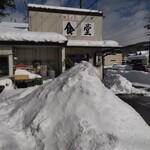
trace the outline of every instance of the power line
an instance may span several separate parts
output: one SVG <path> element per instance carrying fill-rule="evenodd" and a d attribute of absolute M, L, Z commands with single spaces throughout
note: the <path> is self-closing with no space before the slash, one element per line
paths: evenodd
<path fill-rule="evenodd" d="M 122 43 L 127 43 L 127 42 L 135 40 L 142 37 L 146 36 L 147 35 L 142 35 L 140 36 L 128 39 L 121 41 L 119 42 Z"/>
<path fill-rule="evenodd" d="M 128 30 L 128 28 L 124 28 L 125 29 L 118 32 L 112 33 L 112 34 L 109 34 L 109 36 L 105 36 L 107 39 L 111 37 L 116 37 L 121 35 L 124 35 L 124 33 L 126 33 L 127 30 Z M 137 36 L 143 34 L 143 33 L 141 33 L 133 36 Z M 132 36 L 131 34 L 130 36 Z M 144 34 L 146 34 L 144 33 Z M 129 26 L 128 26 L 129 27 Z"/>
<path fill-rule="evenodd" d="M 129 38 L 125 40 L 121 40 L 122 42 L 126 42 L 130 40 L 134 40 L 138 38 L 140 38 L 146 36 L 146 34 L 142 35 L 132 38 Z"/>
<path fill-rule="evenodd" d="M 89 13 L 90 15 L 91 11 L 86 15 L 85 15 L 83 19 L 79 22 L 75 29 L 77 29 L 79 26 L 85 19 L 88 15 Z M 88 9 L 94 5 L 97 0 L 95 0 L 88 8 Z M 77 31 L 79 32 L 78 33 L 82 30 L 81 29 Z"/>

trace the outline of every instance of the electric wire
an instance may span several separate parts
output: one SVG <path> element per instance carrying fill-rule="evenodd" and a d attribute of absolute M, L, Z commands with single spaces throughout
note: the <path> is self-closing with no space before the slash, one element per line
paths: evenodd
<path fill-rule="evenodd" d="M 133 41 L 137 39 L 142 37 L 146 37 L 148 35 L 142 35 L 137 37 L 136 37 L 124 40 L 123 40 L 119 42 L 123 44 L 124 43 L 129 43 L 129 41 Z"/>
<path fill-rule="evenodd" d="M 133 26 L 133 24 L 130 24 L 130 22 L 127 24 L 122 25 L 122 27 L 123 31 L 122 30 L 116 33 L 109 34 L 109 36 L 107 37 L 117 36 L 117 33 L 119 36 L 120 32 L 124 32 L 126 29 L 127 31 L 129 27 Z M 110 0 L 108 4 L 107 3 L 107 7 L 104 8 L 103 11 L 106 11 L 111 4 L 112 2 L 112 0 Z M 129 8 L 129 6 L 127 4 L 124 8 L 125 10 L 125 8 Z M 127 2 L 127 1 L 126 0 L 126 2 Z M 144 16 L 143 17 L 144 19 Z M 127 28 L 124 28 L 125 27 Z"/>
<path fill-rule="evenodd" d="M 89 14 L 91 13 L 91 10 L 88 14 L 83 17 L 83 18 L 78 24 L 75 29 L 77 29 L 79 26 L 85 19 L 88 15 Z M 95 0 L 88 8 L 88 9 L 92 7 L 97 1 L 98 0 Z M 79 33 L 81 31 L 81 27 L 80 30 L 79 29 L 77 33 Z"/>

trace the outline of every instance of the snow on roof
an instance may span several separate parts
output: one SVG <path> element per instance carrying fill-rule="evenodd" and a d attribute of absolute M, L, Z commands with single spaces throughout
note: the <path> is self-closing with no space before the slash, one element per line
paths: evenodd
<path fill-rule="evenodd" d="M 65 36 L 64 38 L 64 36 L 57 33 L 51 32 L 39 32 L 23 31 L 12 31 L 6 32 L 0 31 L 0 41 L 28 41 L 32 42 L 30 41 L 37 42 L 50 42 L 65 43 L 67 40 Z"/>
<path fill-rule="evenodd" d="M 51 10 L 49 9 L 54 10 L 60 10 L 71 11 L 80 12 L 84 12 L 97 13 L 102 14 L 102 11 L 98 10 L 83 9 L 77 8 L 72 8 L 64 7 L 52 6 L 44 5 L 32 4 L 28 4 L 28 7 L 33 8 L 38 8 L 47 9 Z"/>
<path fill-rule="evenodd" d="M 21 30 L 27 31 L 27 29 L 22 29 L 9 27 L 1 27 L 0 25 L 0 33 L 5 32 L 6 32 L 19 31 L 17 32 L 23 31 Z"/>
<path fill-rule="evenodd" d="M 1 22 L 0 25 L 0 27 L 7 28 L 14 28 L 23 29 L 27 29 L 28 28 L 28 24 L 27 23 L 23 23 L 9 22 Z"/>
<path fill-rule="evenodd" d="M 149 53 L 148 49 L 147 51 L 138 51 L 137 54 L 140 55 L 148 55 Z"/>
<path fill-rule="evenodd" d="M 21 23 L 7 22 L 1 22 L 0 25 L 0 32 L 5 32 L 14 31 L 18 31 L 19 32 L 23 30 L 26 31 L 28 30 L 28 24 L 26 23 Z"/>
<path fill-rule="evenodd" d="M 96 41 L 82 40 L 68 40 L 67 46 L 76 46 L 91 47 L 120 47 L 118 43 L 118 42 L 110 40 Z"/>
<path fill-rule="evenodd" d="M 129 56 L 126 58 L 130 60 L 131 59 L 144 59 L 148 57 L 149 55 L 149 51 L 138 51 L 137 53 L 129 55 Z"/>

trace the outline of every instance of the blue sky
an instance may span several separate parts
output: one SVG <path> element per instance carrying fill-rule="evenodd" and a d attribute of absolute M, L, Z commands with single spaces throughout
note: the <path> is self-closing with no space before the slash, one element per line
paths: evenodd
<path fill-rule="evenodd" d="M 123 45 L 127 45 L 132 44 L 143 41 L 148 41 L 148 37 L 147 34 L 149 31 L 143 27 L 148 23 L 148 19 L 144 19 L 150 12 L 150 8 L 147 6 L 150 6 L 150 1 L 148 0 L 82 0 L 83 6 L 83 8 L 92 9 L 102 10 L 103 13 L 105 17 L 103 21 L 103 39 L 106 40 L 115 40 L 120 43 L 119 44 Z M 1 21 L 12 21 L 16 20 L 18 22 L 24 22 L 28 20 L 24 20 L 27 15 L 26 7 L 24 1 L 28 2 L 29 3 L 42 4 L 47 5 L 69 7 L 79 7 L 79 0 L 19 0 L 15 0 L 16 4 L 16 10 L 12 12 L 10 16 L 8 16 Z"/>

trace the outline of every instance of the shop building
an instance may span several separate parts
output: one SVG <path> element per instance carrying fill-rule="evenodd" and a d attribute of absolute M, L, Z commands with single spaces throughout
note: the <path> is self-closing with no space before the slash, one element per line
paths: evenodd
<path fill-rule="evenodd" d="M 28 31 L 26 27 L 26 29 L 22 29 L 21 24 L 16 27 L 13 26 L 14 23 L 7 23 L 7 26 L 3 27 L 0 31 L 0 57 L 1 67 L 0 65 L 1 76 L 5 76 L 8 75 L 12 76 L 14 74 L 14 70 L 18 67 L 18 68 L 27 69 L 35 73 L 39 73 L 42 74 L 50 72 L 49 68 L 51 68 L 55 69 L 55 75 L 58 76 L 63 70 L 62 63 L 63 65 L 62 58 L 62 54 L 66 45 L 67 41 L 66 37 L 57 33 L 47 32 L 38 32 Z"/>
<path fill-rule="evenodd" d="M 9 75 L 13 74 L 12 67 L 18 64 L 24 64 L 28 67 L 46 66 L 47 70 L 54 70 L 57 76 L 62 72 L 69 68 L 73 64 L 80 61 L 84 60 L 88 61 L 94 65 L 102 73 L 102 64 L 103 66 L 102 58 L 105 50 L 114 49 L 120 47 L 118 43 L 114 41 L 109 41 L 103 40 L 102 35 L 102 30 L 103 14 L 101 11 L 95 10 L 80 9 L 59 7 L 46 6 L 44 5 L 29 4 L 28 7 L 29 22 L 28 27 L 28 31 L 22 31 L 23 35 L 20 31 L 20 35 L 16 35 L 15 40 L 11 38 L 3 38 L 4 32 L 0 38 L 0 45 L 9 46 L 9 50 L 10 54 L 9 59 L 10 59 L 9 63 L 12 65 L 9 65 Z M 6 48 L 2 48 L 0 51 L 6 51 Z M 16 58 L 16 60 L 13 59 Z"/>

